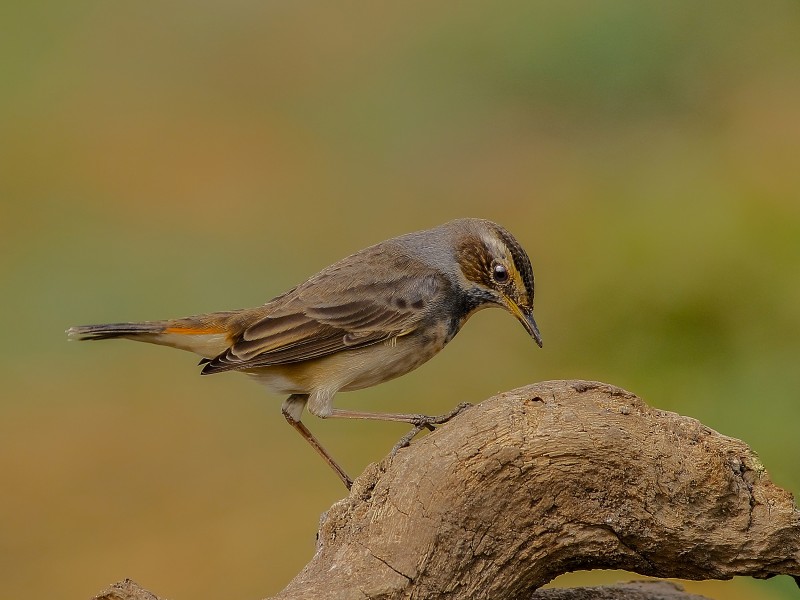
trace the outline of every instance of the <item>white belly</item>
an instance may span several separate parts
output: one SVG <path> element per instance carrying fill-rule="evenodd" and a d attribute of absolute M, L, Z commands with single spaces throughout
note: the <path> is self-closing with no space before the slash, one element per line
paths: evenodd
<path fill-rule="evenodd" d="M 286 365 L 281 365 L 261 368 L 247 373 L 273 392 L 284 394 L 309 394 L 309 409 L 315 414 L 322 416 L 329 412 L 333 396 L 339 391 L 349 391 L 373 386 L 408 373 L 434 356 L 446 343 L 443 335 L 431 340 L 420 340 L 412 335 L 396 339 L 396 343 L 386 342 L 359 349 L 343 351 L 319 359 Z"/>

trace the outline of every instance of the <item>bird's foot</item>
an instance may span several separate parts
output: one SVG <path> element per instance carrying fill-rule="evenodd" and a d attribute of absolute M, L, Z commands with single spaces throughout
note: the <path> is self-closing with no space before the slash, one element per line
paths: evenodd
<path fill-rule="evenodd" d="M 394 446 L 390 452 L 390 456 L 393 457 L 403 448 L 409 446 L 414 437 L 422 431 L 426 426 L 416 426 L 400 439 Z"/>
<path fill-rule="evenodd" d="M 455 407 L 454 409 L 447 413 L 436 416 L 430 416 L 420 415 L 419 421 L 413 424 L 418 427 L 420 426 L 432 429 L 432 425 L 439 425 L 445 423 L 464 411 L 473 406 L 471 403 L 465 402 Z"/>
<path fill-rule="evenodd" d="M 414 428 L 401 438 L 395 445 L 390 452 L 390 456 L 394 456 L 399 450 L 409 445 L 412 440 L 424 429 L 431 431 L 435 429 L 434 425 L 439 425 L 445 423 L 464 411 L 473 406 L 471 403 L 466 402 L 460 404 L 451 411 L 442 415 L 434 416 L 418 415 L 418 418 L 413 422 Z"/>

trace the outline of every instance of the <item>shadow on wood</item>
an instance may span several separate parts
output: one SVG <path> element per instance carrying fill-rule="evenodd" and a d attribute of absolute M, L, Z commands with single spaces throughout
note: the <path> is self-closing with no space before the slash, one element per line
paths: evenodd
<path fill-rule="evenodd" d="M 751 449 L 741 441 L 721 435 L 693 419 L 648 407 L 637 396 L 607 384 L 582 381 L 553 381 L 532 385 L 492 397 L 378 464 L 372 465 L 355 481 L 349 496 L 331 507 L 320 529 L 317 552 L 309 564 L 273 599 L 418 598 L 516 598 L 532 596 L 535 590 L 562 573 L 583 569 L 622 569 L 649 576 L 691 579 L 727 579 L 739 574 L 763 578 L 783 574 L 800 577 L 800 515 L 789 493 L 773 484 Z M 646 591 L 626 589 L 608 598 L 648 598 Z M 119 596 L 123 598 L 149 598 L 153 596 Z"/>

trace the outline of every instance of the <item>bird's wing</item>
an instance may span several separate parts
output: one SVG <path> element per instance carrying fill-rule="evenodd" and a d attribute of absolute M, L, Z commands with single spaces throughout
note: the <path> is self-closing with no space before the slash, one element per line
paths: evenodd
<path fill-rule="evenodd" d="M 340 267 L 332 272 L 324 271 L 304 284 L 264 306 L 262 316 L 246 324 L 230 348 L 206 364 L 203 370 L 204 374 L 230 370 L 241 370 L 300 362 L 325 356 L 344 350 L 363 347 L 411 333 L 423 319 L 444 283 L 442 277 L 433 273 L 391 275 L 391 269 L 382 273 L 379 282 L 363 277 L 348 277 L 349 267 Z"/>

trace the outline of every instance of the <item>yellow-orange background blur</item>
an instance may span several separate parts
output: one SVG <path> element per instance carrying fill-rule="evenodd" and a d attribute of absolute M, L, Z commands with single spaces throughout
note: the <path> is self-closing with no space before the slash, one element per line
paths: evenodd
<path fill-rule="evenodd" d="M 381 239 L 460 216 L 483 216 L 506 224 L 529 251 L 537 277 L 537 316 L 546 345 L 539 351 L 514 320 L 500 311 L 480 312 L 443 354 L 409 376 L 370 390 L 340 395 L 339 407 L 437 413 L 532 381 L 559 378 L 599 379 L 631 389 L 653 405 L 690 415 L 754 446 L 776 483 L 800 492 L 800 6 L 797 2 L 486 2 L 131 2 L 11 0 L 0 17 L 0 354 L 0 595 L 7 598 L 86 598 L 126 575 L 174 600 L 255 599 L 279 590 L 312 555 L 318 516 L 344 492 L 339 481 L 282 419 L 277 398 L 237 374 L 200 378 L 191 355 L 131 342 L 67 344 L 63 330 L 73 324 L 169 317 L 260 304 L 338 258 Z M 308 424 L 353 475 L 384 455 L 407 429 L 400 425 L 308 419 Z M 726 599 L 796 597 L 789 579 L 692 584 L 689 589 Z M 557 585 L 627 579 L 628 574 L 591 573 L 559 579 Z"/>

